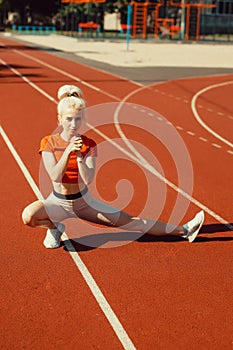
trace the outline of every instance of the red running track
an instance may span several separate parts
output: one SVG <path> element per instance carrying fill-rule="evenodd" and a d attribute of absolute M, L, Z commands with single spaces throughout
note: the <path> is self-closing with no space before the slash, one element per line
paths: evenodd
<path fill-rule="evenodd" d="M 113 75 L 62 59 L 48 53 L 30 48 L 6 39 L 1 39 L 1 155 L 1 185 L 3 202 L 1 214 L 1 272 L 2 276 L 1 301 L 1 349 L 166 349 L 232 349 L 232 333 L 232 278 L 233 274 L 232 255 L 232 231 L 227 223 L 232 223 L 233 157 L 232 133 L 233 113 L 232 102 L 233 76 L 227 75 L 178 80 L 143 87 Z M 99 170 L 96 177 L 97 188 L 93 185 L 91 190 L 100 194 L 104 200 L 122 204 L 133 214 L 155 215 L 165 222 L 171 218 L 184 222 L 202 208 L 206 213 L 206 221 L 199 238 L 192 244 L 173 238 L 152 239 L 148 236 L 141 237 L 115 230 L 94 227 L 80 222 L 77 234 L 71 232 L 72 246 L 65 241 L 60 249 L 49 251 L 43 248 L 44 229 L 33 230 L 22 225 L 20 216 L 25 205 L 37 198 L 33 190 L 39 187 L 39 168 L 40 158 L 36 155 L 40 138 L 56 129 L 56 90 L 63 83 L 78 83 L 83 90 L 89 107 L 90 115 L 88 133 L 98 142 L 100 153 Z M 6 135 L 30 174 L 20 168 L 8 147 Z M 177 191 L 181 183 L 185 192 L 178 196 Z M 123 182 L 117 183 L 120 179 L 127 179 L 126 188 Z M 158 180 L 158 169 L 163 176 Z M 90 125 L 95 125 L 96 129 L 90 129 Z M 120 100 L 128 103 L 119 105 Z M 121 195 L 117 199 L 117 189 Z M 72 253 L 76 263 L 70 258 Z M 84 276 L 93 290 L 91 291 Z"/>

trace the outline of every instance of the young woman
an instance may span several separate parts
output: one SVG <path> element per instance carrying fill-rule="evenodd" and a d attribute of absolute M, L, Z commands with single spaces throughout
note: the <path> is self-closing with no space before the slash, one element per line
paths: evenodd
<path fill-rule="evenodd" d="M 56 248 L 60 246 L 60 238 L 66 227 L 60 222 L 67 218 L 75 217 L 106 226 L 119 227 L 127 231 L 137 231 L 157 236 L 169 234 L 182 237 L 191 242 L 195 239 L 204 221 L 204 212 L 200 211 L 193 219 L 183 226 L 177 226 L 153 220 L 135 217 L 125 212 L 93 199 L 87 187 L 92 181 L 95 174 L 97 151 L 95 142 L 91 139 L 83 135 L 79 135 L 79 130 L 84 120 L 84 115 L 85 103 L 82 97 L 82 93 L 80 89 L 74 86 L 65 85 L 59 89 L 58 94 L 59 101 L 58 106 L 58 121 L 62 129 L 61 133 L 53 134 L 42 139 L 40 148 L 45 168 L 53 184 L 53 191 L 45 201 L 37 201 L 32 203 L 23 210 L 22 217 L 24 223 L 32 227 L 42 227 L 47 228 L 47 233 L 43 243 L 46 248 Z"/>

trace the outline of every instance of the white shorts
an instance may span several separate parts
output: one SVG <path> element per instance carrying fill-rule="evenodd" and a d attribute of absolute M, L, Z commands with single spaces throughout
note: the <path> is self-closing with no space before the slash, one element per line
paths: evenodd
<path fill-rule="evenodd" d="M 59 194 L 54 191 L 43 202 L 46 210 L 51 221 L 56 222 L 60 222 L 66 219 L 71 218 L 78 218 L 101 224 L 106 224 L 110 226 L 115 226 L 120 216 L 120 210 L 98 201 L 94 200 L 91 195 L 88 189 L 84 190 L 82 196 L 81 194 L 64 196 Z"/>

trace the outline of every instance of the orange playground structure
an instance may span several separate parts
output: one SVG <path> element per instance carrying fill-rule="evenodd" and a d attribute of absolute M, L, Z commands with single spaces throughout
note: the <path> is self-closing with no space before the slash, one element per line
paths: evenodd
<path fill-rule="evenodd" d="M 173 37 L 175 33 L 179 33 L 180 29 L 180 26 L 176 25 L 174 18 L 163 18 L 159 17 L 159 8 L 165 5 L 164 4 L 163 0 L 158 3 L 152 3 L 148 1 L 141 3 L 134 1 L 130 2 L 133 7 L 133 13 L 132 26 L 131 37 L 138 37 L 147 38 L 148 31 L 154 35 L 154 37 L 158 37 L 160 33 L 162 37 L 165 36 Z"/>
<path fill-rule="evenodd" d="M 200 36 L 200 18 L 202 9 L 211 8 L 216 7 L 215 0 L 166 0 L 162 0 L 157 3 L 147 1 L 143 3 L 134 1 L 130 3 L 133 9 L 133 14 L 131 30 L 131 37 L 139 37 L 146 38 L 148 33 L 153 33 L 154 37 L 169 37 L 171 40 L 175 34 L 180 34 L 181 28 L 181 23 L 176 23 L 175 18 L 164 17 L 160 16 L 160 11 L 161 7 L 178 8 L 182 9 L 184 16 L 184 25 L 185 31 L 184 40 L 199 40 Z"/>
<path fill-rule="evenodd" d="M 215 0 L 159 0 L 157 3 L 148 1 L 143 2 L 129 1 L 128 5 L 131 5 L 131 13 L 130 34 L 132 38 L 142 38 L 146 39 L 149 34 L 156 38 L 160 37 L 161 38 L 166 37 L 173 39 L 175 35 L 179 38 L 187 40 L 200 40 L 200 24 L 201 12 L 203 9 L 216 7 Z M 80 32 L 83 29 L 95 29 L 96 32 L 100 33 L 100 28 L 99 23 L 92 22 L 94 21 L 86 23 L 80 23 L 78 27 Z M 89 3 L 103 3 L 107 0 L 62 0 L 62 3 L 78 4 Z M 173 9 L 175 14 L 179 9 L 182 13 L 182 19 L 177 20 L 177 17 L 169 15 L 163 9 Z M 125 33 L 128 27 L 128 24 L 121 24 L 121 33 Z"/>
<path fill-rule="evenodd" d="M 200 38 L 200 27 L 201 11 L 204 9 L 211 8 L 215 8 L 216 6 L 216 0 L 183 0 L 185 1 L 177 0 L 170 0 L 170 6 L 173 6 L 182 8 L 185 13 L 185 40 L 199 40 Z"/>

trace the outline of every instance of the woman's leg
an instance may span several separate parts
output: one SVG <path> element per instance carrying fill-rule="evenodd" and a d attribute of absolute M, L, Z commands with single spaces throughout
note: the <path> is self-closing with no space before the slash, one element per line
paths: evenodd
<path fill-rule="evenodd" d="M 134 217 L 123 211 L 117 209 L 95 200 L 88 198 L 87 205 L 81 209 L 77 208 L 76 213 L 78 217 L 98 224 L 115 227 L 119 227 L 127 231 L 138 231 L 143 233 L 147 233 L 151 235 L 159 236 L 169 234 L 169 235 L 184 236 L 184 230 L 182 226 L 178 226 L 172 225 L 154 220 L 144 219 L 138 217 Z"/>
<path fill-rule="evenodd" d="M 204 211 L 202 210 L 197 213 L 193 219 L 189 221 L 184 225 L 180 226 L 173 225 L 153 220 L 137 218 L 137 217 L 128 216 L 128 214 L 120 211 L 120 216 L 115 225 L 121 224 L 119 225 L 126 223 L 122 228 L 128 230 L 138 230 L 145 233 L 156 236 L 167 235 L 165 234 L 179 236 L 186 239 L 190 242 L 194 241 L 202 226 L 204 221 Z M 129 222 L 127 223 L 127 219 Z"/>
<path fill-rule="evenodd" d="M 179 226 L 173 225 L 159 221 L 148 219 L 136 217 L 134 217 L 120 210 L 120 214 L 119 218 L 115 224 L 115 226 L 120 227 L 125 230 L 129 231 L 132 230 L 139 231 L 143 233 L 145 233 L 156 236 L 160 236 L 168 234 L 171 235 L 179 236 L 183 236 L 184 235 L 184 231 L 183 226 Z"/>
<path fill-rule="evenodd" d="M 204 221 L 204 212 L 200 211 L 193 219 L 184 225 L 180 226 L 169 224 L 155 220 L 134 217 L 125 212 L 112 207 L 93 199 L 89 193 L 74 203 L 73 211 L 79 218 L 107 226 L 119 227 L 124 230 L 131 231 L 137 231 L 155 236 L 172 235 L 182 237 L 191 242 L 195 239 Z"/>
<path fill-rule="evenodd" d="M 54 229 L 55 227 L 54 223 L 51 221 L 48 215 L 44 205 L 43 202 L 42 202 L 38 200 L 30 204 L 23 210 L 22 217 L 24 224 L 33 227 L 39 227 L 51 229 Z"/>
<path fill-rule="evenodd" d="M 43 243 L 46 248 L 58 248 L 60 245 L 60 239 L 65 229 L 64 225 L 60 223 L 67 215 L 63 208 L 50 198 L 49 200 L 45 200 L 45 202 L 37 201 L 32 203 L 25 208 L 22 214 L 22 218 L 24 223 L 25 224 L 32 227 L 36 227 L 47 228 L 46 236 Z"/>

